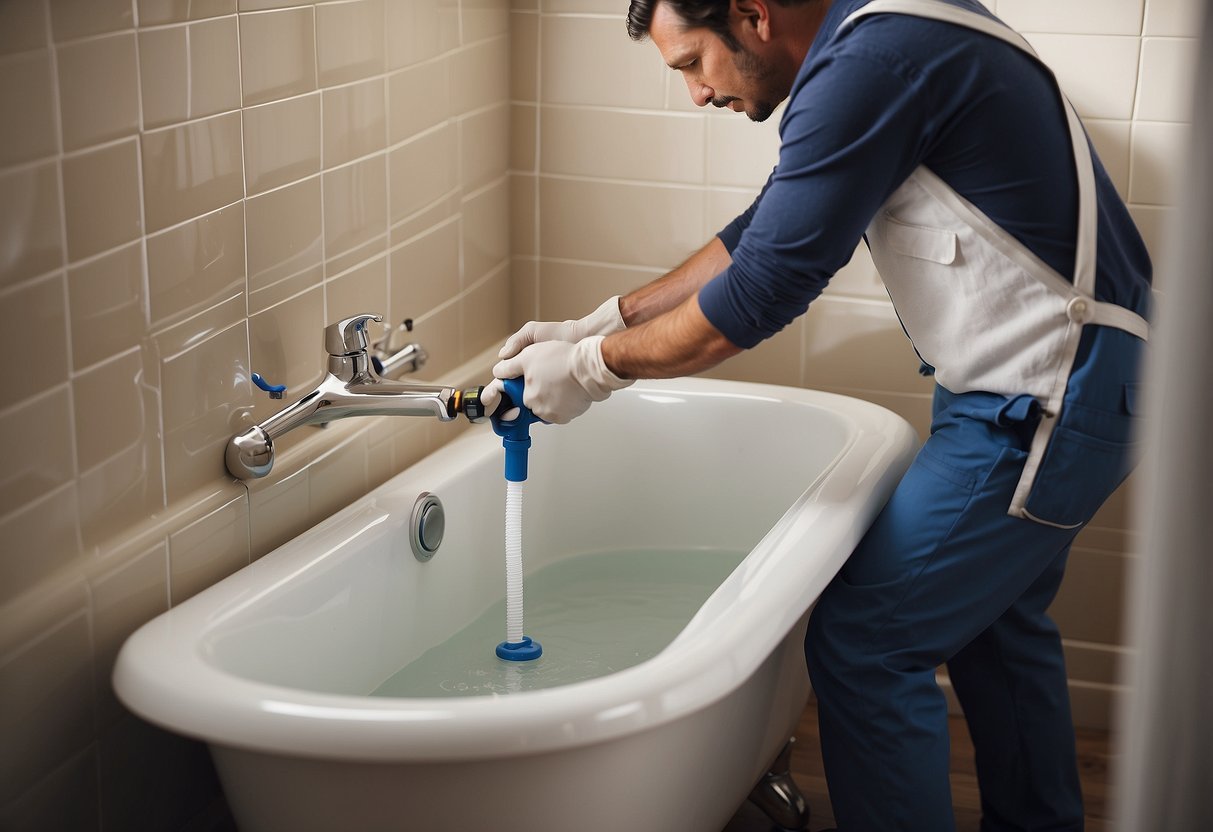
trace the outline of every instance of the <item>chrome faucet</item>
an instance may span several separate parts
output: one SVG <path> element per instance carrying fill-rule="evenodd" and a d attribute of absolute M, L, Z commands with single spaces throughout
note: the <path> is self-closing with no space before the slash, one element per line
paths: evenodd
<path fill-rule="evenodd" d="M 395 379 L 402 375 L 416 372 L 428 361 L 428 353 L 419 343 L 411 342 L 396 346 L 401 335 L 405 337 L 413 331 L 413 319 L 407 318 L 398 326 L 389 332 L 380 340 L 370 345 L 369 350 L 372 364 L 377 374 L 384 378 Z"/>
<path fill-rule="evenodd" d="M 379 415 L 432 416 L 443 422 L 454 420 L 461 412 L 474 422 L 483 418 L 479 397 L 482 387 L 461 391 L 451 387 L 385 380 L 375 369 L 368 351 L 367 323 L 383 319 L 372 314 L 359 314 L 325 328 L 324 340 L 328 358 L 328 372 L 317 388 L 260 424 L 249 428 L 232 438 L 227 445 L 225 459 L 227 469 L 235 477 L 246 480 L 265 476 L 271 471 L 275 455 L 273 440 L 299 426 L 324 423 L 350 417 Z"/>

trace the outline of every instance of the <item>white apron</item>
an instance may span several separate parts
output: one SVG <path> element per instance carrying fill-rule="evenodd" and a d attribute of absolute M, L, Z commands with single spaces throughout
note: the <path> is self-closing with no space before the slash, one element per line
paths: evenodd
<path fill-rule="evenodd" d="M 1007 514 L 1056 526 L 1029 513 L 1025 506 L 1061 410 L 1083 325 L 1094 324 L 1121 328 L 1145 340 L 1149 324 L 1132 310 L 1094 300 L 1097 215 L 1095 176 L 1086 136 L 1073 108 L 1063 96 L 1078 176 L 1078 226 L 1074 280 L 1069 282 L 925 167 L 920 165 L 880 208 L 866 231 L 872 257 L 906 330 L 922 359 L 936 369 L 936 382 L 952 393 L 982 391 L 1011 396 L 1030 393 L 1044 408 Z M 940 20 L 974 29 L 1007 42 L 1040 60 L 1022 36 L 991 18 L 935 0 L 874 0 L 844 19 L 838 31 L 845 32 L 862 16 L 892 12 Z"/>

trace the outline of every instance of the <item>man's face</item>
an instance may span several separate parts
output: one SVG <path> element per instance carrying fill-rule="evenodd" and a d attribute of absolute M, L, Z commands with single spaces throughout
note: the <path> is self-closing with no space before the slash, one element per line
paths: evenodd
<path fill-rule="evenodd" d="M 744 112 L 753 121 L 760 122 L 766 120 L 788 93 L 781 83 L 773 63 L 741 40 L 739 50 L 734 51 L 716 34 L 705 28 L 688 28 L 667 3 L 657 3 L 648 32 L 668 66 L 681 72 L 693 102 L 700 107 L 710 103 L 717 107 L 728 107 L 736 112 Z"/>

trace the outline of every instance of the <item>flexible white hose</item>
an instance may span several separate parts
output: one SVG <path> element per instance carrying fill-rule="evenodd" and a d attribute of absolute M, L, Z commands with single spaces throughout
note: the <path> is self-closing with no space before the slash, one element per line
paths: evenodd
<path fill-rule="evenodd" d="M 506 642 L 519 644 L 523 638 L 523 580 L 522 557 L 522 482 L 506 481 L 506 500 L 505 538 L 506 558 Z"/>

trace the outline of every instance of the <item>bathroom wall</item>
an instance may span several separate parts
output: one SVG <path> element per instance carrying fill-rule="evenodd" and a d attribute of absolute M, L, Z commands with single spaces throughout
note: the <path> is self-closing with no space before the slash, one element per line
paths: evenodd
<path fill-rule="evenodd" d="M 411 419 L 352 420 L 298 431 L 282 443 L 275 473 L 249 490 L 225 474 L 222 459 L 228 437 L 281 407 L 249 383 L 253 370 L 300 395 L 323 373 L 323 325 L 356 312 L 377 312 L 395 324 L 410 316 L 431 358 L 420 376 L 453 384 L 488 378 L 478 354 L 502 339 L 509 329 L 509 0 L 0 0 L 0 343 L 6 356 L 0 397 L 0 821 L 3 830 L 176 830 L 214 810 L 217 787 L 203 747 L 147 726 L 121 709 L 110 689 L 109 674 L 122 640 L 142 622 L 236 570 L 457 434 L 457 427 Z"/>
<path fill-rule="evenodd" d="M 734 113 L 693 107 L 681 78 L 662 63 L 654 46 L 629 41 L 622 22 L 628 0 L 516 0 L 512 10 L 512 244 L 516 316 L 558 319 L 583 315 L 610 294 L 627 290 L 664 272 L 696 249 L 751 201 L 777 157 L 777 116 L 759 126 Z M 1058 75 L 1152 251 L 1158 251 L 1175 214 L 1176 186 L 1189 119 L 1187 110 L 1196 56 L 1198 0 L 989 0 L 987 5 L 1026 37 Z M 766 343 L 726 363 L 707 375 L 819 388 L 869 399 L 901 413 L 926 434 L 932 382 L 916 374 L 918 364 L 863 246 L 806 316 Z M 1107 727 L 1123 650 L 1122 614 L 1125 568 L 1133 546 L 1127 514 L 1130 479 L 1077 540 L 1065 584 L 1053 608 L 1066 640 L 1076 718 L 1080 724 Z"/>

